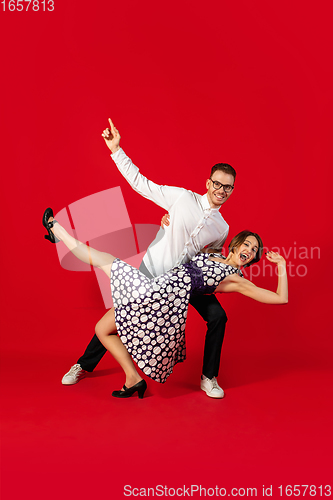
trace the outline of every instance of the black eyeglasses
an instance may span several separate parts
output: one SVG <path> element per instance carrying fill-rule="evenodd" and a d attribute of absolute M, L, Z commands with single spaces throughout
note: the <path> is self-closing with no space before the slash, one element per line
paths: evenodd
<path fill-rule="evenodd" d="M 211 182 L 212 181 L 214 188 L 214 189 L 218 190 L 221 189 L 222 186 L 224 191 L 226 193 L 231 193 L 235 186 L 227 184 L 223 184 L 217 181 L 215 181 L 210 178 Z"/>

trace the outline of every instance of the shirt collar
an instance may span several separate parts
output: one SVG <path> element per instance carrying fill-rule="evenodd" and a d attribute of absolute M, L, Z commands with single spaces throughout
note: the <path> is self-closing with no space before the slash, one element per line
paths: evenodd
<path fill-rule="evenodd" d="M 212 208 L 209 203 L 207 193 L 201 197 L 201 199 L 202 207 L 204 211 L 208 211 L 208 210 L 212 212 L 213 213 L 219 212 L 219 208 Z"/>

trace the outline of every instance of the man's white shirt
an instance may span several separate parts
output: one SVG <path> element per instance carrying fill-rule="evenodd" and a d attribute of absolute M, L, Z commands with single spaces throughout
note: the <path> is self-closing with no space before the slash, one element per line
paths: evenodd
<path fill-rule="evenodd" d="M 159 276 L 173 267 L 187 262 L 193 258 L 200 250 L 207 246 L 217 249 L 221 249 L 228 235 L 229 227 L 217 208 L 211 208 L 207 196 L 198 194 L 183 188 L 159 185 L 144 177 L 123 150 L 119 149 L 116 153 L 110 154 L 118 169 L 134 190 L 143 196 L 166 210 L 170 215 L 170 225 L 159 231 L 155 239 L 150 245 L 143 259 L 144 264 L 153 276 Z"/>

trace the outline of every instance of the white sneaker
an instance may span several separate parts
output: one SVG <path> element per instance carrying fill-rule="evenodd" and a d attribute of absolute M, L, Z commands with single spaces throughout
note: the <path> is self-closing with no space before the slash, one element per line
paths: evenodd
<path fill-rule="evenodd" d="M 80 364 L 76 364 L 71 367 L 71 369 L 63 376 L 62 380 L 62 384 L 65 385 L 71 385 L 75 384 L 80 381 L 80 380 L 86 376 L 87 372 L 81 368 Z"/>
<path fill-rule="evenodd" d="M 206 392 L 207 396 L 214 398 L 222 398 L 224 397 L 224 393 L 223 389 L 219 386 L 217 381 L 215 377 L 211 379 L 206 378 L 208 377 L 202 376 L 201 381 L 201 389 Z"/>

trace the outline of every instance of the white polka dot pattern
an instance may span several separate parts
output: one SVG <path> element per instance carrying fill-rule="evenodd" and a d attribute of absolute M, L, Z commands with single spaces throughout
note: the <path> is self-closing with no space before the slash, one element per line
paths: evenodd
<path fill-rule="evenodd" d="M 172 372 L 175 364 L 186 359 L 185 336 L 185 327 L 190 293 L 212 293 L 225 276 L 236 271 L 230 266 L 208 260 L 208 254 L 198 254 L 190 263 L 176 268 L 155 279 L 150 280 L 134 268 L 118 259 L 113 262 L 111 273 L 111 289 L 114 303 L 116 324 L 119 337 L 138 366 L 144 373 L 156 381 L 163 383 Z"/>

